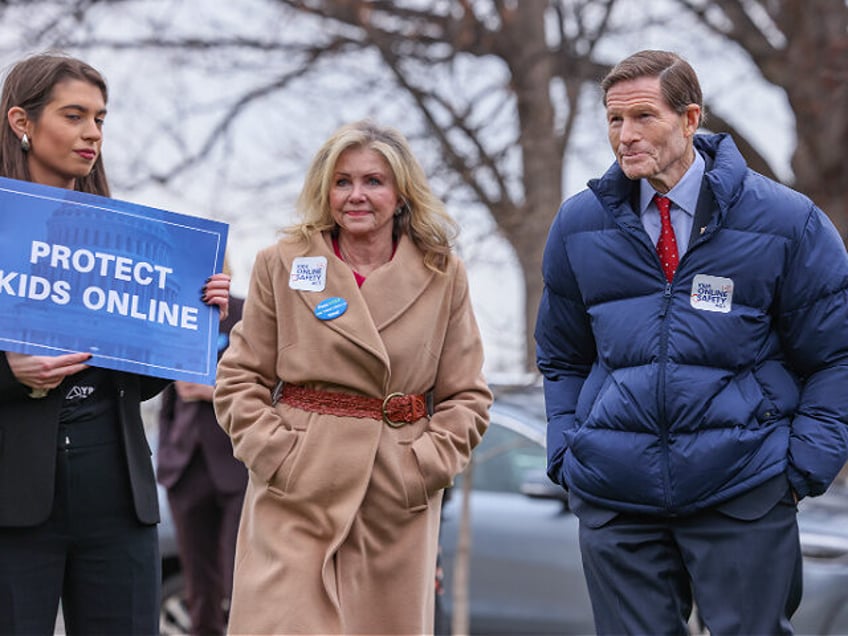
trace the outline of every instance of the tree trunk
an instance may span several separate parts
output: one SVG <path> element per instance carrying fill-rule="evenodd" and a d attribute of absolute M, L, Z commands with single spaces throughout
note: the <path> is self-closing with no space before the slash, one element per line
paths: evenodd
<path fill-rule="evenodd" d="M 503 46 L 505 60 L 511 70 L 512 88 L 516 96 L 521 153 L 524 197 L 523 205 L 506 206 L 492 211 L 499 226 L 515 250 L 525 283 L 525 370 L 535 370 L 535 348 L 533 334 L 536 315 L 542 290 L 541 265 L 547 231 L 561 201 L 562 194 L 563 144 L 561 136 L 555 133 L 554 110 L 551 100 L 552 67 L 553 59 L 547 50 L 545 42 L 545 17 L 547 2 L 528 2 L 522 4 L 513 21 L 505 22 L 504 29 L 506 41 Z"/>
<path fill-rule="evenodd" d="M 848 163 L 845 150 L 848 145 L 848 7 L 843 0 L 795 0 L 782 3 L 787 6 L 780 22 L 793 30 L 788 35 L 790 45 L 786 50 L 785 81 L 780 83 L 785 89 L 796 119 L 797 146 L 791 162 L 796 177 L 794 187 L 812 198 L 832 219 L 844 240 L 848 234 Z"/>
<path fill-rule="evenodd" d="M 472 543 L 470 502 L 472 490 L 474 466 L 474 458 L 473 453 L 463 476 L 462 484 L 460 517 L 457 543 L 453 569 L 452 612 L 451 632 L 452 636 L 467 636 L 470 632 L 470 564 Z"/>

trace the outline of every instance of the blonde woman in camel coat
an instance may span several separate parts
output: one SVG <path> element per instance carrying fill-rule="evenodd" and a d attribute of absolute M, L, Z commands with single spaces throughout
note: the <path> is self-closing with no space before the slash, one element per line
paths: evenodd
<path fill-rule="evenodd" d="M 299 200 L 303 222 L 256 258 L 242 322 L 232 331 L 231 344 L 219 365 L 215 404 L 220 423 L 231 437 L 235 455 L 249 468 L 250 478 L 239 534 L 229 631 L 235 634 L 418 634 L 433 632 L 436 554 L 443 489 L 463 470 L 487 426 L 491 395 L 482 375 L 483 351 L 462 263 L 450 251 L 452 223 L 432 193 L 404 138 L 395 131 L 360 122 L 339 129 L 315 156 Z"/>

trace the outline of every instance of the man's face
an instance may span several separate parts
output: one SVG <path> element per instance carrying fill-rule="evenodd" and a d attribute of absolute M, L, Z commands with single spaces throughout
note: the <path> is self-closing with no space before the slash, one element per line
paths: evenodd
<path fill-rule="evenodd" d="M 644 77 L 617 83 L 610 87 L 606 96 L 606 105 L 609 141 L 620 166 L 627 177 L 634 180 L 644 178 L 658 191 L 664 193 L 670 190 L 684 174 L 694 159 L 693 137 L 697 129 L 700 113 L 700 106 L 691 103 L 683 115 L 674 111 L 662 97 L 659 77 Z"/>

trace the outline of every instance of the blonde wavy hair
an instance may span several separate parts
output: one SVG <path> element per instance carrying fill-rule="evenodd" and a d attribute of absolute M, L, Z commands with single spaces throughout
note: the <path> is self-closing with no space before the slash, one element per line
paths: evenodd
<path fill-rule="evenodd" d="M 447 213 L 443 204 L 431 191 L 425 173 L 413 154 L 405 137 L 397 129 L 378 125 L 370 120 L 361 120 L 341 127 L 325 142 L 312 160 L 296 205 L 302 221 L 286 229 L 287 234 L 301 237 L 307 241 L 317 232 L 331 231 L 337 226 L 330 210 L 329 197 L 336 165 L 341 154 L 351 148 L 366 148 L 374 151 L 383 157 L 392 171 L 399 196 L 404 203 L 394 218 L 394 236 L 398 238 L 405 233 L 423 253 L 425 265 L 432 270 L 443 273 L 446 269 L 453 242 L 458 234 L 458 225 Z"/>

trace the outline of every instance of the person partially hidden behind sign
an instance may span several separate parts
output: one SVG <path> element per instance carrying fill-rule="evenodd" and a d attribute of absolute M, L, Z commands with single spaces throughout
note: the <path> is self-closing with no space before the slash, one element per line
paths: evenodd
<path fill-rule="evenodd" d="M 67 634 L 158 634 L 160 570 L 156 524 L 159 520 L 156 484 L 140 412 L 140 402 L 156 395 L 169 381 L 88 366 L 89 352 L 48 357 L 5 352 L 0 358 L 0 634 L 53 634 L 60 596 Z M 9 71 L 2 89 L 2 112 L 7 115 L 6 125 L 0 126 L 0 172 L 3 176 L 105 196 L 110 195 L 101 155 L 107 91 L 103 77 L 86 63 L 61 55 L 37 55 L 19 62 Z M 222 318 L 228 313 L 229 276 L 215 273 L 203 286 L 202 300 L 219 307 Z"/>
<path fill-rule="evenodd" d="M 255 261 L 242 321 L 232 330 L 230 346 L 220 360 L 214 398 L 219 422 L 232 438 L 235 455 L 249 467 L 249 481 L 239 530 L 229 631 L 236 634 L 420 634 L 433 632 L 437 539 L 443 491 L 463 468 L 487 427 L 491 395 L 482 373 L 483 351 L 462 262 L 450 251 L 454 225 L 431 190 L 405 139 L 396 131 L 365 121 L 343 126 L 321 147 L 311 164 L 297 204 L 303 220 L 275 245 L 262 250 Z"/>

